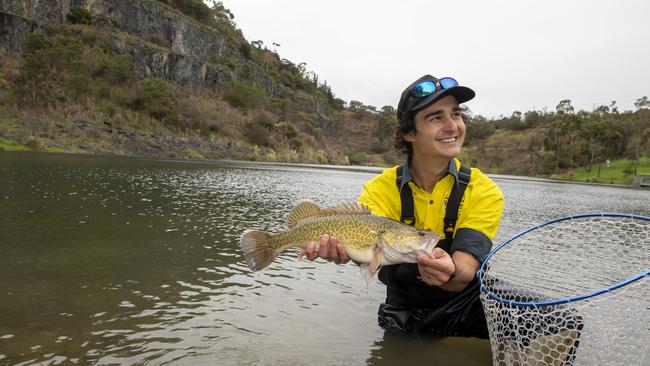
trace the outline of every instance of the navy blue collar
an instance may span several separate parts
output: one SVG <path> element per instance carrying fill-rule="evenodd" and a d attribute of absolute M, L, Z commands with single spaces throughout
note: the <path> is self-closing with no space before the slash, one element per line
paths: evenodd
<path fill-rule="evenodd" d="M 400 193 L 403 188 L 409 181 L 413 181 L 412 175 L 410 171 L 411 159 L 408 157 L 403 166 L 404 166 L 402 173 L 400 188 Z M 443 176 L 443 177 L 449 174 L 453 176 L 455 180 L 456 185 L 458 188 L 458 170 L 456 164 L 456 159 L 451 159 L 449 163 L 447 168 L 447 172 Z"/>

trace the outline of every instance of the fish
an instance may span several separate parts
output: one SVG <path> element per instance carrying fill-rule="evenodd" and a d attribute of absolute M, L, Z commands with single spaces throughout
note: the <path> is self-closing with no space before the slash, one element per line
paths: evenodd
<path fill-rule="evenodd" d="M 441 235 L 433 231 L 419 230 L 411 226 L 377 215 L 373 215 L 367 206 L 351 202 L 347 202 L 335 207 L 322 209 L 312 201 L 303 201 L 296 205 L 287 218 L 287 230 L 272 234 L 258 229 L 246 229 L 240 237 L 240 247 L 244 254 L 245 261 L 250 270 L 256 272 L 267 268 L 280 253 L 291 247 L 301 248 L 301 257 L 307 244 L 314 240 L 318 251 L 319 239 L 323 234 L 333 235 L 345 249 L 350 259 L 360 265 L 362 276 L 367 280 L 373 277 L 381 266 L 402 263 L 415 263 L 418 252 L 430 253 L 440 239 Z"/>

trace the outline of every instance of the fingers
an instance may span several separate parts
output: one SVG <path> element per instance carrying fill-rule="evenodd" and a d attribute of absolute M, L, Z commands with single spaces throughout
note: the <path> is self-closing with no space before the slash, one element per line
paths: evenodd
<path fill-rule="evenodd" d="M 319 239 L 318 245 L 313 241 L 307 244 L 304 250 L 307 258 L 312 261 L 319 257 L 329 261 L 333 261 L 338 264 L 347 263 L 350 259 L 344 246 L 339 243 L 336 237 L 327 234 L 323 234 Z"/>
<path fill-rule="evenodd" d="M 325 234 L 320 237 L 320 245 L 319 249 L 320 257 L 324 259 L 329 259 L 330 257 L 330 236 L 327 234 Z"/>
<path fill-rule="evenodd" d="M 435 266 L 436 264 L 436 259 L 425 254 L 419 253 L 418 253 L 416 257 L 417 261 L 420 266 L 431 267 Z"/>
<path fill-rule="evenodd" d="M 345 263 L 349 262 L 350 259 L 344 246 L 337 242 L 337 247 L 339 255 L 339 263 L 345 264 Z"/>
<path fill-rule="evenodd" d="M 448 254 L 448 253 L 442 249 L 438 247 L 437 247 L 433 249 L 432 253 L 431 253 L 433 258 L 442 258 L 449 255 Z"/>
<path fill-rule="evenodd" d="M 338 250 L 338 243 L 335 237 L 331 236 L 330 235 L 328 239 L 329 257 L 330 259 L 338 264 L 340 260 Z"/>
<path fill-rule="evenodd" d="M 420 254 L 417 255 L 417 260 L 419 265 L 425 267 L 429 267 L 436 270 L 451 274 L 455 272 L 455 267 L 454 263 L 451 257 L 443 250 L 439 250 L 444 254 L 440 255 L 439 254 L 434 252 L 434 256 L 432 257 L 426 255 Z M 436 255 L 439 255 L 437 258 Z"/>
<path fill-rule="evenodd" d="M 342 264 L 347 263 L 350 259 L 344 246 L 340 244 L 335 236 L 329 236 L 328 244 L 329 252 L 329 257 L 330 261 L 333 261 L 338 264 Z"/>
<path fill-rule="evenodd" d="M 448 273 L 437 270 L 432 269 L 428 267 L 419 266 L 420 276 L 423 281 L 431 286 L 439 286 L 447 282 L 452 277 Z"/>
<path fill-rule="evenodd" d="M 456 269 L 454 263 L 449 255 L 443 250 L 437 247 L 432 254 L 434 256 L 421 255 L 417 255 L 418 267 L 422 280 L 426 283 L 433 286 L 439 286 L 449 281 Z"/>
<path fill-rule="evenodd" d="M 319 251 L 316 248 L 316 244 L 314 241 L 310 241 L 304 249 L 304 251 L 308 260 L 312 261 L 316 259 L 319 255 Z"/>

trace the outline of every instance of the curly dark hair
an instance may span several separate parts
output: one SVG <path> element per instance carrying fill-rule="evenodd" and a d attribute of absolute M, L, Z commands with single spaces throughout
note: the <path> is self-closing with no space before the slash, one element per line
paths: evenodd
<path fill-rule="evenodd" d="M 414 118 L 419 110 L 410 112 L 402 121 L 398 119 L 398 123 L 395 130 L 394 141 L 394 147 L 409 157 L 411 157 L 413 153 L 411 142 L 409 142 L 404 139 L 404 135 L 409 133 L 415 131 L 415 122 Z M 460 105 L 460 110 L 464 123 L 468 120 L 471 114 L 471 110 L 464 105 Z"/>

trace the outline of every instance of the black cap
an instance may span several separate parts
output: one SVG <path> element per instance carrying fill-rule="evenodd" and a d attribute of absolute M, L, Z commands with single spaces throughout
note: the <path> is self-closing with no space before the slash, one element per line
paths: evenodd
<path fill-rule="evenodd" d="M 415 112 L 433 103 L 443 97 L 449 95 L 454 96 L 459 104 L 466 102 L 474 98 L 475 92 L 470 88 L 462 86 L 456 86 L 446 89 L 440 89 L 429 95 L 424 97 L 414 97 L 411 93 L 411 89 L 420 82 L 429 80 L 434 82 L 440 80 L 435 77 L 430 75 L 424 75 L 409 85 L 403 92 L 400 99 L 397 110 L 397 117 L 400 122 L 405 118 L 409 117 L 411 112 Z"/>

